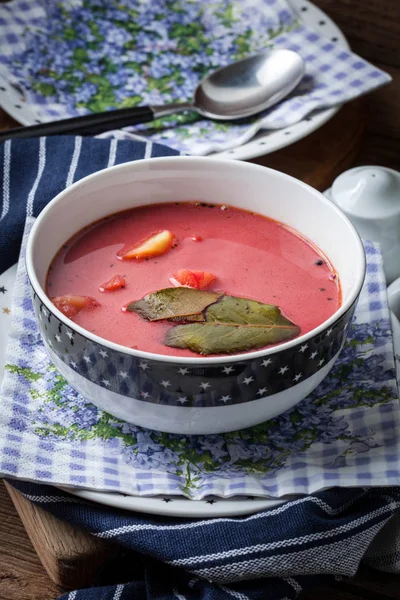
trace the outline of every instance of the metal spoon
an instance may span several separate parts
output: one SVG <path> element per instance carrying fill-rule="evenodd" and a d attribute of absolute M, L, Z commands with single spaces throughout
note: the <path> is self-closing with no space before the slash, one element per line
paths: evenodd
<path fill-rule="evenodd" d="M 193 110 L 206 118 L 218 120 L 231 120 L 248 117 L 264 111 L 284 98 L 297 86 L 304 74 L 304 62 L 300 55 L 291 50 L 283 49 L 268 50 L 219 69 L 204 78 L 200 82 L 195 90 L 192 103 L 179 103 L 160 106 L 147 106 L 113 110 L 26 127 L 16 128 L 0 134 L 0 141 L 12 138 L 25 138 L 44 135 L 58 135 L 62 134 L 93 135 L 114 129 L 119 129 L 150 121 L 182 111 Z"/>

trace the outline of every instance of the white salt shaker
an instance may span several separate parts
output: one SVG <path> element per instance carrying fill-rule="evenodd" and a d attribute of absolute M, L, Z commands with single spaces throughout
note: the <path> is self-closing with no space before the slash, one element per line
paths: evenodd
<path fill-rule="evenodd" d="M 383 258 L 386 278 L 388 284 L 400 276 L 400 172 L 388 168 L 377 166 L 363 166 L 351 169 L 343 173 L 336 179 L 327 195 L 349 218 L 363 239 L 380 243 Z"/>

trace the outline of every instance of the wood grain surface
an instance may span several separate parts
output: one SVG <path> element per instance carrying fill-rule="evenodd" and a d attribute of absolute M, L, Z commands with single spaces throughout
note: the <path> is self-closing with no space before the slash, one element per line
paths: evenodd
<path fill-rule="evenodd" d="M 375 164 L 400 169 L 400 0 L 315 0 L 315 4 L 325 11 L 341 28 L 355 51 L 392 75 L 393 83 L 348 106 L 330 123 L 325 126 L 323 138 L 318 131 L 307 139 L 276 153 L 253 161 L 283 170 L 310 183 L 321 190 L 328 187 L 335 175 L 352 165 Z M 100 544 L 84 533 L 59 522 L 20 498 L 14 490 L 13 497 L 21 517 L 28 526 L 31 534 L 32 543 L 4 486 L 0 482 L 0 600 L 53 600 L 62 592 L 62 588 L 53 583 L 39 559 L 38 554 L 55 581 L 69 582 L 73 573 L 72 579 L 80 585 L 89 585 L 101 571 L 104 580 L 118 575 L 107 574 L 107 559 L 115 552 L 114 548 Z M 362 569 L 351 582 L 338 582 L 334 587 L 322 588 L 301 594 L 300 600 L 371 600 L 400 599 L 400 577 Z M 0 110 L 0 130 L 17 125 Z M 122 560 L 118 574 L 122 580 L 129 580 L 129 573 Z M 79 559 L 82 555 L 91 557 L 90 561 L 80 563 Z M 363 124 L 366 132 L 361 138 Z"/>
<path fill-rule="evenodd" d="M 35 549 L 38 556 L 52 581 L 60 586 L 77 588 L 89 586 L 113 551 L 113 546 L 104 542 L 69 524 L 61 521 L 24 497 L 6 482 L 3 482 Z"/>

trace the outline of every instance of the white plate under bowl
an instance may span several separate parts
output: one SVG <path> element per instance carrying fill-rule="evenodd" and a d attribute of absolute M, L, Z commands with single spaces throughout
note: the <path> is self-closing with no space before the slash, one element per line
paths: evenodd
<path fill-rule="evenodd" d="M 278 150 L 288 146 L 304 138 L 322 126 L 338 112 L 341 107 L 340 105 L 333 108 L 323 110 L 291 126 L 275 131 L 261 131 L 248 142 L 232 150 L 212 154 L 213 157 L 230 158 L 241 160 L 250 160 Z M 295 14 L 303 24 L 334 42 L 339 46 L 346 49 L 350 48 L 345 36 L 337 26 L 323 11 L 307 0 L 289 0 L 289 4 Z M 22 93 L 16 89 L 0 76 L 0 106 L 19 123 L 26 126 L 40 123 L 40 117 L 34 109 L 26 102 Z"/>
<path fill-rule="evenodd" d="M 266 499 L 251 497 L 234 497 L 230 498 L 208 497 L 203 500 L 192 500 L 179 496 L 163 496 L 143 497 L 113 493 L 100 492 L 62 487 L 61 489 L 70 493 L 84 500 L 91 501 L 115 508 L 158 515 L 188 518 L 202 518 L 231 517 L 254 514 L 261 511 L 273 508 L 286 503 L 289 499 Z"/>
<path fill-rule="evenodd" d="M 179 496 L 162 496 L 144 497 L 107 492 L 100 492 L 74 488 L 60 487 L 60 488 L 84 500 L 91 501 L 115 508 L 158 515 L 191 518 L 226 517 L 251 514 L 283 504 L 288 500 L 277 499 L 273 500 L 241 496 L 229 498 L 208 497 L 203 500 L 192 500 Z M 11 322 L 11 314 L 12 292 L 17 270 L 17 264 L 0 275 L 0 389 L 4 370 L 6 345 Z"/>

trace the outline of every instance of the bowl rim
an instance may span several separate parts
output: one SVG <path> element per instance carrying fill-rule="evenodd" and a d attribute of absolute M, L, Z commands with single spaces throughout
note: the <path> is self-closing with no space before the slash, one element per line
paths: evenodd
<path fill-rule="evenodd" d="M 357 231 L 347 216 L 331 201 L 320 192 L 311 186 L 292 176 L 272 168 L 246 162 L 227 159 L 207 157 L 183 156 L 174 156 L 140 159 L 105 168 L 82 178 L 60 192 L 53 198 L 49 202 L 36 218 L 28 237 L 25 256 L 25 261 L 28 277 L 33 290 L 39 298 L 43 305 L 67 327 L 87 339 L 111 350 L 145 360 L 168 363 L 207 366 L 246 361 L 269 356 L 303 344 L 333 326 L 356 302 L 364 282 L 366 271 L 366 261 L 364 247 Z M 339 215 L 353 236 L 354 248 L 358 253 L 361 264 L 351 293 L 334 314 L 314 329 L 293 339 L 278 345 L 244 353 L 209 357 L 205 356 L 194 356 L 194 357 L 166 355 L 130 348 L 105 339 L 90 332 L 74 322 L 57 309 L 45 292 L 38 280 L 33 262 L 33 252 L 43 219 L 64 198 L 92 180 L 111 172 L 115 173 L 137 169 L 165 164 L 171 161 L 185 163 L 212 163 L 230 167 L 234 164 L 236 169 L 247 171 L 269 172 L 281 178 L 290 180 L 314 195 L 318 196 L 320 201 Z"/>

